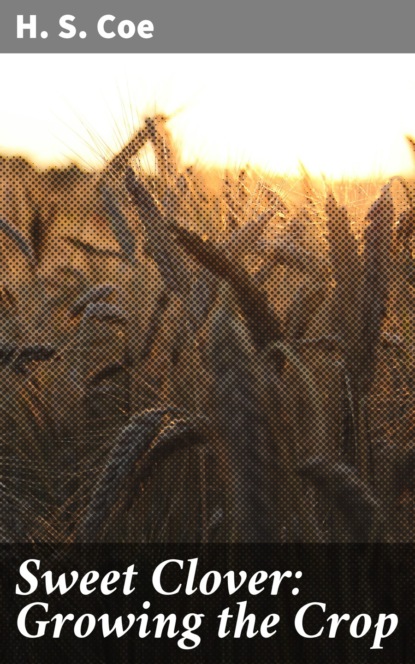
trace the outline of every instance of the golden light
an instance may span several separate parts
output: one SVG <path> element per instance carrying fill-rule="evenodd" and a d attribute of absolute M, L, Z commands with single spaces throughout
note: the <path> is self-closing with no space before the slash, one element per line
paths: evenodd
<path fill-rule="evenodd" d="M 304 55 L 218 55 L 82 55 L 1 55 L 0 59 L 4 90 L 0 113 L 0 151 L 29 154 L 37 163 L 47 164 L 76 160 L 94 167 L 119 148 L 144 116 L 157 110 L 172 116 L 169 125 L 185 162 L 197 161 L 225 166 L 251 164 L 273 172 L 298 174 L 300 161 L 312 175 L 325 174 L 329 178 L 385 176 L 412 172 L 412 157 L 404 138 L 405 134 L 415 134 L 415 55 Z"/>

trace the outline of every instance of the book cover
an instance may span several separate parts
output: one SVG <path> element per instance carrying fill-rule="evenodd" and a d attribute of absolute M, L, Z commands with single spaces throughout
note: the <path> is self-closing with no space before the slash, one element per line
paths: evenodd
<path fill-rule="evenodd" d="M 399 4 L 381 11 L 369 1 L 358 7 L 322 2 L 267 4 L 160 2 L 38 2 L 0 8 L 3 99 L 0 108 L 0 459 L 0 613 L 3 661 L 177 662 L 412 662 L 414 657 L 414 330 L 414 56 L 410 54 L 412 9 Z"/>

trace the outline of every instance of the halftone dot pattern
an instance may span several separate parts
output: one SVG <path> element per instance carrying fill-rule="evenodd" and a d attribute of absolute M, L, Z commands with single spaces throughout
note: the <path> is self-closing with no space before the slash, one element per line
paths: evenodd
<path fill-rule="evenodd" d="M 415 325 L 413 237 L 415 213 L 413 183 L 397 177 L 382 185 L 332 184 L 314 183 L 306 174 L 295 184 L 256 175 L 247 167 L 238 173 L 214 174 L 196 166 L 180 167 L 163 117 L 149 117 L 127 146 L 99 172 L 85 172 L 75 166 L 40 171 L 22 158 L 1 157 L 0 235 L 2 265 L 0 315 L 2 507 L 1 532 L 3 542 L 280 542 L 413 542 Z M 148 142 L 153 146 L 158 169 L 150 174 L 141 168 L 138 152 Z"/>

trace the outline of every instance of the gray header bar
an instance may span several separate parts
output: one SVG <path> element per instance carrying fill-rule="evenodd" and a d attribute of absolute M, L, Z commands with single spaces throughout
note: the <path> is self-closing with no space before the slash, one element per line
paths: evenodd
<path fill-rule="evenodd" d="M 5 0 L 0 9 L 0 52 L 7 53 L 237 53 L 353 52 L 366 53 L 390 52 L 405 53 L 414 51 L 415 7 L 413 0 L 286 0 L 65 0 Z M 279 72 L 270 72 L 270 76 L 276 80 Z M 18 24 L 22 37 L 18 38 Z"/>

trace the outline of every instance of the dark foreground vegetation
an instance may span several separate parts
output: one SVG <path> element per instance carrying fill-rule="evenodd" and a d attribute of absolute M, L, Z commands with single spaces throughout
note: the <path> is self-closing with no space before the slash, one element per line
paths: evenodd
<path fill-rule="evenodd" d="M 233 174 L 208 173 L 197 167 L 181 167 L 162 117 L 149 118 L 128 144 L 100 172 L 85 172 L 75 166 L 40 171 L 21 158 L 1 158 L 1 260 L 0 337 L 1 537 L 3 541 L 80 542 L 405 542 L 414 540 L 415 262 L 412 255 L 415 224 L 415 196 L 411 182 L 397 177 L 382 185 L 316 185 L 306 174 L 295 184 L 244 171 Z M 149 143 L 156 156 L 157 170 L 151 174 L 141 169 L 139 153 Z"/>

